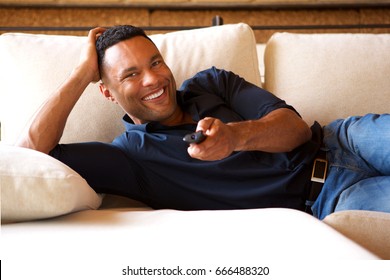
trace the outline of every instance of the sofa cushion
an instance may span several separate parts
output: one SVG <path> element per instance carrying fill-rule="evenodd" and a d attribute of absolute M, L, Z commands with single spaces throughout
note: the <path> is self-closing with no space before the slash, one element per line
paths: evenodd
<path fill-rule="evenodd" d="M 315 119 L 324 125 L 337 118 L 344 118 L 351 115 L 362 115 L 368 113 L 382 113 L 389 112 L 390 64 L 389 54 L 390 44 L 390 34 L 301 34 L 277 33 L 268 41 L 265 52 L 265 87 L 295 107 L 310 125 Z"/>
<path fill-rule="evenodd" d="M 49 222 L 38 221 L 33 223 L 11 224 L 2 227 L 2 256 L 6 256 L 7 268 L 10 261 L 14 260 L 15 269 L 11 270 L 13 277 L 1 277 L 7 280 L 35 279 L 51 279 L 61 271 L 61 276 L 54 279 L 115 279 L 139 279 L 171 280 L 188 279 L 240 280 L 269 279 L 287 280 L 292 279 L 318 279 L 322 280 L 349 279 L 361 279 L 353 276 L 360 271 L 357 266 L 379 258 L 312 216 L 298 210 L 277 208 L 265 209 L 182 211 L 166 209 L 128 211 L 124 209 L 116 209 L 93 211 L 82 211 L 54 219 Z M 122 271 L 117 269 L 129 265 L 135 268 L 149 263 L 151 267 L 177 265 L 216 269 L 225 270 L 220 276 L 215 273 L 196 277 L 147 277 L 132 275 L 128 277 L 111 276 Z M 269 267 L 269 275 L 241 275 L 233 273 L 226 273 L 232 265 L 236 267 L 251 267 L 265 266 Z M 40 262 L 37 269 L 27 270 L 30 274 L 19 274 L 22 263 L 24 268 L 35 259 Z M 369 268 L 366 275 L 370 275 L 368 279 L 383 280 L 388 278 L 383 277 L 375 278 L 378 274 Z M 31 276 L 31 271 L 36 272 L 36 277 Z M 91 277 L 96 271 L 99 277 Z M 81 267 L 82 275 L 76 268 Z"/>
<path fill-rule="evenodd" d="M 0 94 L 0 119 L 2 131 L 2 141 L 13 143 L 16 139 L 27 122 L 40 105 L 67 77 L 78 62 L 81 47 L 87 37 L 44 35 L 18 34 L 9 34 L 0 35 L 0 60 L 3 66 L 0 70 L 0 83 L 2 87 Z M 187 78 L 199 71 L 214 66 L 233 71 L 253 83 L 260 85 L 260 77 L 258 66 L 255 40 L 252 29 L 247 24 L 234 24 L 228 25 L 154 35 L 150 36 L 159 48 L 163 56 L 175 75 L 178 86 Z M 117 106 L 103 98 L 99 92 L 98 84 L 91 84 L 83 95 L 70 115 L 61 142 L 65 143 L 96 140 L 97 141 L 109 142 L 123 131 L 122 120 L 123 111 Z"/>
<path fill-rule="evenodd" d="M 388 230 L 390 227 L 390 215 L 387 213 L 371 211 L 355 210 L 349 210 L 347 211 L 341 211 L 333 213 L 327 216 L 323 221 L 327 224 L 331 226 L 344 235 L 372 252 L 380 257 L 384 259 L 390 260 L 390 236 Z"/>
<path fill-rule="evenodd" d="M 1 198 L 1 219 L 2 223 L 16 222 L 30 220 L 47 218 L 87 209 L 97 209 L 101 203 L 101 197 L 94 192 L 83 178 L 74 171 L 59 161 L 45 154 L 33 150 L 0 144 L 0 176 Z"/>

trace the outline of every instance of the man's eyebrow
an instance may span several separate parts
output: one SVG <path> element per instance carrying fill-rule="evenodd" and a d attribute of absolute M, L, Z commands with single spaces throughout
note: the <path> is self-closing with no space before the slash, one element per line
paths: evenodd
<path fill-rule="evenodd" d="M 159 53 L 157 53 L 151 57 L 150 62 L 153 62 L 155 59 L 162 58 L 162 55 Z"/>
<path fill-rule="evenodd" d="M 151 63 L 157 59 L 161 59 L 159 58 L 163 59 L 162 55 L 160 54 L 162 53 L 157 53 L 150 58 L 150 63 Z"/>

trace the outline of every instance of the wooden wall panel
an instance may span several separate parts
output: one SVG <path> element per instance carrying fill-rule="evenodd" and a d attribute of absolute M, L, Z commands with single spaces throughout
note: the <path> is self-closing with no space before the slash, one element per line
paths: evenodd
<path fill-rule="evenodd" d="M 129 24 L 141 26 L 149 26 L 149 11 L 145 9 L 122 9 L 118 8 L 110 9 L 89 8 L 85 9 L 73 8 L 46 8 L 42 9 L 34 8 L 4 8 L 0 10 L 0 26 L 16 26 L 23 27 L 27 26 L 38 27 L 84 27 L 86 28 L 98 26 L 111 26 L 121 24 Z M 86 31 L 55 31 L 38 31 L 33 33 L 63 34 L 85 35 Z"/>
<path fill-rule="evenodd" d="M 256 38 L 259 43 L 265 43 L 275 31 L 284 31 L 306 33 L 331 32 L 357 32 L 390 33 L 390 5 L 374 7 L 349 7 L 337 8 L 331 7 L 311 8 L 298 6 L 288 8 L 256 7 L 255 4 L 264 0 L 245 0 L 240 3 L 247 2 L 249 6 L 235 9 L 227 6 L 223 7 L 211 6 L 184 8 L 183 3 L 189 2 L 207 5 L 208 1 L 198 0 L 164 0 L 159 3 L 177 3 L 178 7 L 169 7 L 153 6 L 154 0 L 145 0 L 143 6 L 120 5 L 124 3 L 130 4 L 131 0 L 115 0 L 99 1 L 99 3 L 111 3 L 113 6 L 105 6 L 93 5 L 96 1 L 82 1 L 70 0 L 74 5 L 62 5 L 66 3 L 71 3 L 67 0 L 43 0 L 41 6 L 32 5 L 1 5 L 5 0 L 0 0 L 0 33 L 19 30 L 15 28 L 32 27 L 48 29 L 29 30 L 19 29 L 23 32 L 58 34 L 85 35 L 90 27 L 99 26 L 110 26 L 120 24 L 130 24 L 145 27 L 175 26 L 179 29 L 187 26 L 211 26 L 213 16 L 220 15 L 226 24 L 231 23 L 244 22 L 262 30 L 255 30 Z M 313 29 L 312 26 L 345 25 L 358 25 L 360 24 L 387 24 L 388 28 L 351 28 L 339 29 L 321 28 Z M 308 30 L 294 29 L 280 29 L 274 26 L 311 26 Z M 60 27 L 78 27 L 73 30 L 60 30 Z M 169 31 L 170 30 L 148 31 L 149 34 Z M 322 2 L 318 0 L 303 0 L 299 2 Z M 219 0 L 214 2 L 221 2 L 228 4 L 227 0 Z M 85 2 L 90 6 L 77 6 Z M 57 4 L 48 5 L 49 1 Z M 280 3 L 280 0 L 270 1 Z M 32 3 L 36 0 L 28 0 Z M 286 2 L 297 2 L 292 0 Z M 12 2 L 17 3 L 26 1 Z"/>

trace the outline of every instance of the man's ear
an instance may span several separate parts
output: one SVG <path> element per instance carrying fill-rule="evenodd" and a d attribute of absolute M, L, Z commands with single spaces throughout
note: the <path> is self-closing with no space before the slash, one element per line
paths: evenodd
<path fill-rule="evenodd" d="M 100 92 L 102 93 L 105 98 L 115 103 L 117 103 L 115 99 L 111 94 L 109 90 L 105 85 L 105 84 L 101 82 L 99 85 Z"/>

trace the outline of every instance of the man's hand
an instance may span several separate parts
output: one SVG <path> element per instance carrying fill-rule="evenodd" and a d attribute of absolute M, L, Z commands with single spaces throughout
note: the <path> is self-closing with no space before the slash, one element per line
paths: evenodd
<path fill-rule="evenodd" d="M 188 152 L 191 157 L 197 158 L 203 160 L 217 160 L 222 159 L 230 155 L 234 150 L 236 146 L 236 143 L 233 130 L 227 125 L 223 123 L 218 119 L 208 117 L 198 122 L 196 131 L 202 130 L 206 136 L 206 140 L 199 144 L 191 144 L 188 149 Z"/>
<path fill-rule="evenodd" d="M 208 138 L 199 144 L 191 144 L 188 150 L 189 156 L 203 160 L 220 160 L 228 156 L 235 151 L 260 151 L 276 153 L 277 152 L 288 152 L 311 139 L 311 131 L 307 124 L 293 111 L 289 109 L 282 108 L 273 111 L 258 120 L 254 120 L 235 122 L 224 124 L 220 120 L 213 118 L 206 118 L 198 122 L 197 131 L 202 130 Z"/>
<path fill-rule="evenodd" d="M 101 27 L 97 27 L 89 31 L 88 37 L 87 39 L 87 43 L 84 47 L 81 52 L 79 66 L 77 67 L 81 68 L 85 67 L 86 72 L 89 76 L 90 82 L 98 82 L 100 79 L 100 75 L 99 71 L 97 54 L 96 49 L 96 40 L 106 29 Z"/>

